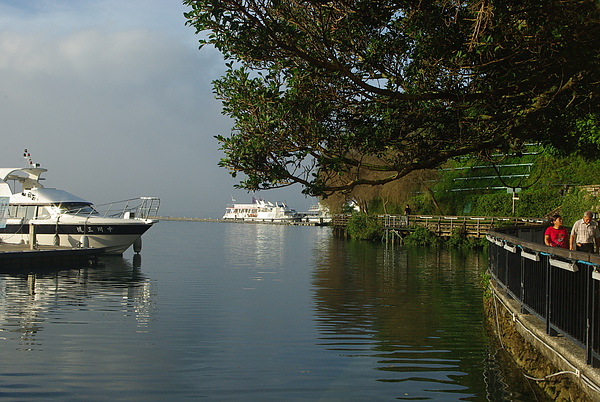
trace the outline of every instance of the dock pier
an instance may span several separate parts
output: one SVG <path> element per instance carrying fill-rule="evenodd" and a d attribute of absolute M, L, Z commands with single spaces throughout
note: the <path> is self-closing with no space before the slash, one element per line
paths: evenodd
<path fill-rule="evenodd" d="M 0 271 L 5 272 L 21 272 L 25 273 L 41 269 L 62 267 L 66 268 L 96 265 L 98 261 L 98 256 L 104 253 L 104 249 L 98 248 L 77 248 L 53 246 L 44 246 L 40 245 L 33 248 L 28 244 L 16 244 L 0 243 Z"/>

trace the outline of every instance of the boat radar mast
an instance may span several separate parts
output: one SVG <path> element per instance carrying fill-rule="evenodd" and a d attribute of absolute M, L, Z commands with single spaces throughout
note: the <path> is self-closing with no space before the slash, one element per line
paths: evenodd
<path fill-rule="evenodd" d="M 39 168 L 41 164 L 37 163 L 33 163 L 31 156 L 27 149 L 25 149 L 24 152 L 23 157 L 25 158 L 26 162 L 26 168 Z"/>

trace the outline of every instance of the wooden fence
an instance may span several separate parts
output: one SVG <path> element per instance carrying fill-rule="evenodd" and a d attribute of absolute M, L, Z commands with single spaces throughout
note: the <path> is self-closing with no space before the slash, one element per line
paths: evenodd
<path fill-rule="evenodd" d="M 543 219 L 539 219 L 516 217 L 490 217 L 468 216 L 438 216 L 412 215 L 408 216 L 404 215 L 377 215 L 378 219 L 386 231 L 390 230 L 403 233 L 413 231 L 419 227 L 425 227 L 439 236 L 445 237 L 449 237 L 455 229 L 462 228 L 469 237 L 484 237 L 489 230 L 501 226 L 513 226 L 536 225 L 546 223 Z M 332 219 L 332 225 L 334 229 L 339 231 L 344 232 L 351 215 L 346 214 L 342 215 L 334 215 Z"/>

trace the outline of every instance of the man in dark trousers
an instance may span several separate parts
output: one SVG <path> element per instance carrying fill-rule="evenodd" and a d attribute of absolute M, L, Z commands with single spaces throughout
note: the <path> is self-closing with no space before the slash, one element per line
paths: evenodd
<path fill-rule="evenodd" d="M 600 232 L 595 221 L 592 220 L 593 214 L 591 211 L 586 211 L 583 216 L 583 218 L 575 222 L 571 231 L 570 240 L 570 249 L 580 251 L 591 253 L 600 250 Z"/>

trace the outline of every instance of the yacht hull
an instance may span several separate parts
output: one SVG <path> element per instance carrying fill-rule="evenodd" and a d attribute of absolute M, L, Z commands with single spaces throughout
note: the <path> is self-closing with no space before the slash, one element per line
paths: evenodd
<path fill-rule="evenodd" d="M 0 242 L 16 244 L 22 243 L 29 244 L 32 240 L 31 226 L 35 227 L 35 241 L 40 245 L 71 247 L 82 247 L 87 241 L 87 247 L 96 248 L 102 248 L 106 254 L 122 254 L 156 222 L 151 220 L 143 220 L 124 223 L 74 224 L 58 224 L 49 222 L 45 223 L 36 222 L 32 225 L 28 224 L 7 224 L 5 228 L 0 229 Z"/>

